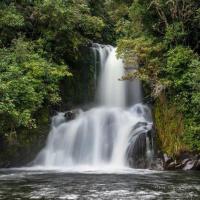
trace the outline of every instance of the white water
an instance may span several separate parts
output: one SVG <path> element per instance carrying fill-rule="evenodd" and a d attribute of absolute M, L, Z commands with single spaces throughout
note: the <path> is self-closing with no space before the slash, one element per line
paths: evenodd
<path fill-rule="evenodd" d="M 81 112 L 75 119 L 65 123 L 64 113 L 59 113 L 57 116 L 53 117 L 51 131 L 48 137 L 47 144 L 34 161 L 34 165 L 46 168 L 52 168 L 83 169 L 97 170 L 98 169 L 118 169 L 128 167 L 127 158 L 127 149 L 130 144 L 130 139 L 132 135 L 133 129 L 136 124 L 140 122 L 147 122 L 146 111 L 141 104 L 134 105 L 132 108 L 126 108 L 126 83 L 119 80 L 124 73 L 124 66 L 122 60 L 116 58 L 116 49 L 110 46 L 96 45 L 97 46 L 93 49 L 98 57 L 100 64 L 100 74 L 97 92 L 97 99 L 99 103 L 99 106 L 85 112 Z M 148 131 L 152 126 L 148 126 L 143 132 Z M 133 137 L 136 138 L 137 134 Z"/>
<path fill-rule="evenodd" d="M 110 46 L 104 46 L 103 48 L 101 47 L 99 48 L 100 56 L 100 60 L 101 66 L 100 64 L 101 69 L 100 78 L 98 86 L 98 98 L 100 105 L 112 107 L 125 107 L 126 105 L 126 85 L 125 81 L 121 81 L 119 80 L 124 74 L 124 67 L 123 62 L 121 59 L 117 59 L 116 54 L 116 48 L 114 48 Z"/>

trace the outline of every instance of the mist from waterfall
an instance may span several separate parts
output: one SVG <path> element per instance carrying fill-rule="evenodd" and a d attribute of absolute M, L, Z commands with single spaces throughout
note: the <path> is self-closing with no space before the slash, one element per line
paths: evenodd
<path fill-rule="evenodd" d="M 75 169 L 79 170 L 84 169 L 89 169 L 93 170 L 98 169 L 115 169 L 127 167 L 129 166 L 128 155 L 133 154 L 136 148 L 132 148 L 136 145 L 139 134 L 147 134 L 152 127 L 151 118 L 149 109 L 141 104 L 136 104 L 131 107 L 127 107 L 127 82 L 118 80 L 124 75 L 124 65 L 122 60 L 117 58 L 116 53 L 116 48 L 109 45 L 103 45 L 95 44 L 92 49 L 95 57 L 95 67 L 96 71 L 95 76 L 95 81 L 98 83 L 97 86 L 96 98 L 99 105 L 87 111 L 80 111 L 76 118 L 70 121 L 66 121 L 65 117 L 65 113 L 60 113 L 52 118 L 52 123 L 51 130 L 48 137 L 46 145 L 33 162 L 33 166 L 39 166 L 45 168 L 56 168 Z M 137 100 L 141 98 L 141 91 L 140 84 L 137 82 L 135 91 L 139 91 Z M 97 77 L 97 67 L 99 70 L 99 74 Z"/>

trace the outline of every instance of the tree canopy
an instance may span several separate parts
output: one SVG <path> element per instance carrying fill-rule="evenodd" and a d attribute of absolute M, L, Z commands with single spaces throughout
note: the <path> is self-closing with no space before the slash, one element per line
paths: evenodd
<path fill-rule="evenodd" d="M 71 61 L 76 59 L 79 52 L 79 48 L 86 45 L 97 38 L 101 38 L 101 32 L 104 27 L 104 21 L 99 17 L 92 15 L 88 2 L 84 0 L 46 0 L 42 1 L 38 0 L 23 1 L 5 0 L 0 3 L 0 59 L 0 134 L 5 135 L 14 132 L 20 127 L 33 128 L 37 126 L 36 114 L 43 106 L 54 105 L 60 103 L 60 90 L 59 86 L 62 79 L 67 77 L 72 76 L 73 67 L 70 65 Z"/>
<path fill-rule="evenodd" d="M 200 128 L 199 124 L 200 118 L 200 114 L 199 110 L 200 102 L 199 78 L 200 59 L 199 55 L 200 51 L 199 41 L 200 23 L 199 13 L 200 9 L 200 2 L 196 0 L 171 0 L 167 1 L 161 0 L 135 0 L 130 4 L 126 2 L 127 10 L 127 15 L 123 12 L 125 22 L 120 27 L 116 26 L 116 30 L 122 30 L 122 37 L 118 37 L 118 50 L 119 54 L 129 66 L 135 62 L 139 62 L 140 67 L 137 71 L 131 72 L 123 79 L 132 79 L 136 77 L 142 79 L 150 88 L 152 97 L 154 104 L 154 115 L 157 134 L 162 149 L 170 154 L 177 154 L 186 149 L 194 150 L 200 150 Z M 171 115 L 167 112 L 160 112 L 166 108 L 171 111 Z M 118 9 L 123 8 L 119 5 Z M 169 118 L 173 118 L 172 122 Z"/>

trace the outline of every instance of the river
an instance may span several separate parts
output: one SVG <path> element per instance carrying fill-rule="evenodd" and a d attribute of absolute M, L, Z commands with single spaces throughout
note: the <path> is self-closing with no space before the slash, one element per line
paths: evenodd
<path fill-rule="evenodd" d="M 106 172 L 104 171 L 85 171 L 79 172 L 75 171 L 67 172 L 60 170 L 43 171 L 26 169 L 0 169 L 0 200 L 27 199 L 64 199 L 71 200 L 69 199 L 92 200 L 111 200 L 158 199 L 200 199 L 200 172 L 162 172 L 146 170 L 139 170 L 129 169 L 121 171 Z"/>

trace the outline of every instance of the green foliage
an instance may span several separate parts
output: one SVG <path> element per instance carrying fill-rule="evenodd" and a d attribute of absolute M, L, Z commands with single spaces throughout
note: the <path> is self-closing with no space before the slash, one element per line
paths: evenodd
<path fill-rule="evenodd" d="M 0 3 L 0 44 L 2 48 L 0 50 L 0 131 L 1 135 L 18 135 L 17 131 L 24 127 L 28 129 L 35 127 L 38 123 L 36 113 L 45 107 L 57 104 L 61 101 L 60 92 L 60 80 L 67 77 L 71 76 L 68 70 L 67 65 L 74 71 L 74 64 L 79 55 L 79 48 L 88 45 L 92 40 L 96 40 L 100 38 L 105 24 L 101 18 L 91 14 L 90 8 L 87 0 L 73 0 L 65 1 L 61 0 L 27 1 L 19 1 L 7 0 Z M 75 85 L 80 84 L 76 81 Z"/>
<path fill-rule="evenodd" d="M 170 82 L 169 89 L 168 87 L 169 93 L 169 98 L 177 107 L 178 111 L 184 113 L 185 119 L 185 143 L 189 145 L 191 149 L 195 150 L 199 150 L 200 140 L 199 126 L 200 114 L 200 89 L 199 84 L 200 78 L 199 80 L 200 74 L 200 57 L 189 48 L 181 46 L 177 46 L 176 48 L 169 50 L 167 58 L 167 63 L 166 67 L 163 71 L 165 72 L 165 76 Z"/>
<path fill-rule="evenodd" d="M 153 97 L 157 97 L 166 87 L 169 83 L 169 81 L 160 77 L 160 69 L 163 64 L 162 56 L 164 49 L 164 45 L 161 43 L 155 42 L 157 41 L 153 38 L 142 36 L 143 37 L 138 37 L 134 39 L 128 40 L 120 40 L 118 44 L 118 52 L 120 56 L 124 59 L 127 66 L 128 67 L 133 66 L 133 70 L 129 71 L 129 73 L 124 76 L 123 79 L 132 79 L 137 78 L 145 82 L 150 86 L 152 91 L 151 93 Z M 139 64 L 139 69 L 138 67 Z"/>
<path fill-rule="evenodd" d="M 183 136 L 184 130 L 184 126 L 183 117 L 177 110 L 175 105 L 171 105 L 168 103 L 163 95 L 161 95 L 159 99 L 158 98 L 155 104 L 154 113 L 156 132 L 156 133 L 158 144 L 161 149 L 170 156 L 174 156 L 178 155 L 182 152 L 187 150 L 187 146 L 185 145 Z"/>
<path fill-rule="evenodd" d="M 128 22 L 127 20 L 128 12 L 128 5 L 130 5 L 129 1 L 123 1 L 119 0 L 115 1 L 111 0 L 104 0 L 103 6 L 104 8 L 103 16 L 102 17 L 104 20 L 106 24 L 106 26 L 104 30 L 103 36 L 104 41 L 109 41 L 111 44 L 115 44 L 117 39 L 123 36 L 124 36 L 126 29 L 124 29 L 124 28 Z"/>
<path fill-rule="evenodd" d="M 176 44 L 176 45 L 184 42 L 185 39 L 187 35 L 187 33 L 184 29 L 184 27 L 183 23 L 179 22 L 174 22 L 176 23 L 173 23 L 166 28 L 165 39 L 166 43 L 169 44 Z"/>
<path fill-rule="evenodd" d="M 199 152 L 200 150 L 200 136 L 199 131 L 200 133 L 200 127 L 198 123 L 190 122 L 190 119 L 187 119 L 184 138 L 184 143 L 188 145 L 189 148 L 196 151 L 197 152 Z"/>
<path fill-rule="evenodd" d="M 1 132 L 5 133 L 14 131 L 17 127 L 25 127 L 30 128 L 35 127 L 35 120 L 33 116 L 34 113 L 43 106 L 44 103 L 49 104 L 57 104 L 60 100 L 58 83 L 64 76 L 68 76 L 72 75 L 67 71 L 67 65 L 59 65 L 51 62 L 42 57 L 33 43 L 26 41 L 22 38 L 17 39 L 19 40 L 15 40 L 11 48 L 4 48 L 0 50 L 0 96 L 0 116 Z"/>
<path fill-rule="evenodd" d="M 166 67 L 162 70 L 165 72 L 168 79 L 173 82 L 172 84 L 177 90 L 179 86 L 183 86 L 182 84 L 186 83 L 185 80 L 185 78 L 190 74 L 187 74 L 189 69 L 189 68 L 193 67 L 191 65 L 195 58 L 195 55 L 191 49 L 183 47 L 184 46 L 176 46 L 175 48 L 171 49 L 167 52 L 167 62 Z"/>
<path fill-rule="evenodd" d="M 33 8 L 32 13 L 32 19 L 31 23 L 33 28 L 37 30 L 36 35 L 41 34 L 44 41 L 45 49 L 53 55 L 56 60 L 60 58 L 65 59 L 67 55 L 69 59 L 73 59 L 77 57 L 78 49 L 81 45 L 85 45 L 90 42 L 90 38 L 94 39 L 100 37 L 101 32 L 104 27 L 104 23 L 99 17 L 91 16 L 89 8 L 86 1 L 82 0 L 67 1 L 57 0 L 47 0 L 45 1 L 38 1 Z"/>
<path fill-rule="evenodd" d="M 2 44 L 6 46 L 11 44 L 12 39 L 16 39 L 19 34 L 28 36 L 27 37 L 31 40 L 43 39 L 43 47 L 47 53 L 47 55 L 54 59 L 56 62 L 60 60 L 73 61 L 75 57 L 77 59 L 78 47 L 87 45 L 92 40 L 99 39 L 104 26 L 103 20 L 101 18 L 91 15 L 90 9 L 86 0 L 72 0 L 68 1 L 58 0 L 47 0 L 43 1 L 11 1 L 12 3 L 3 4 L 2 8 L 0 11 L 0 27 L 6 33 L 1 36 Z"/>
<path fill-rule="evenodd" d="M 118 50 L 119 56 L 123 58 L 130 72 L 122 79 L 131 79 L 138 78 L 142 80 L 150 86 L 153 101 L 156 101 L 154 114 L 158 138 L 162 150 L 170 154 L 176 154 L 186 147 L 193 151 L 199 150 L 200 142 L 199 122 L 200 120 L 200 90 L 199 86 L 200 68 L 200 64 L 199 31 L 200 33 L 199 1 L 182 0 L 178 1 L 174 0 L 170 1 L 158 0 L 135 0 L 129 8 L 125 24 L 121 28 L 124 34 L 118 41 Z M 163 92 L 167 98 L 165 104 L 159 103 L 159 100 Z M 130 66 L 135 66 L 131 73 Z M 173 149 L 173 145 L 178 147 Z M 137 70 L 137 63 L 139 67 Z"/>
<path fill-rule="evenodd" d="M 0 28 L 2 29 L 6 27 L 22 27 L 24 24 L 24 20 L 23 16 L 19 13 L 14 5 L 15 4 L 10 4 L 10 6 L 9 7 L 2 3 L 0 5 Z"/>
<path fill-rule="evenodd" d="M 0 46 L 5 45 L 7 45 L 8 41 L 16 37 L 16 32 L 20 30 L 24 25 L 24 19 L 23 15 L 19 12 L 17 10 L 14 4 L 10 4 L 10 6 L 8 6 L 2 2 L 1 4 L 0 2 L 0 33 L 1 31 L 0 38 Z"/>

